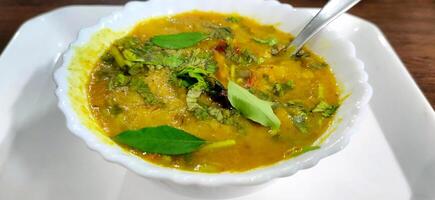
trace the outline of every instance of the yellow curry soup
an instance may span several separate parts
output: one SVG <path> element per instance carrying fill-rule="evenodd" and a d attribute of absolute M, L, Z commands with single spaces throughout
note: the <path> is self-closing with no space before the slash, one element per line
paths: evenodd
<path fill-rule="evenodd" d="M 262 25 L 251 19 L 237 15 L 229 15 L 195 11 L 162 18 L 155 18 L 139 23 L 129 35 L 115 42 L 100 59 L 92 73 L 89 84 L 89 102 L 93 115 L 107 135 L 128 151 L 146 160 L 159 165 L 191 171 L 208 172 L 239 172 L 273 164 L 319 147 L 312 144 L 327 130 L 339 105 L 339 93 L 333 73 L 326 62 L 309 50 L 305 48 L 295 56 L 290 56 L 286 51 L 286 45 L 294 37 L 270 25 Z M 147 139 L 140 134 L 165 132 L 157 136 L 156 141 L 170 141 L 162 144 L 161 148 L 166 145 L 171 150 L 159 152 L 153 138 Z M 171 135 L 174 131 L 180 136 L 176 142 L 171 140 L 177 137 Z M 187 138 L 189 144 L 185 143 L 179 138 Z"/>

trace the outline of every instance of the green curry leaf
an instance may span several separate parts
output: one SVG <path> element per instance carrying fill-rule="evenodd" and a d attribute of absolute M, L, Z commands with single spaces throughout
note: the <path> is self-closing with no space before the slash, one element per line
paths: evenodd
<path fill-rule="evenodd" d="M 180 49 L 190 47 L 195 45 L 208 37 L 207 34 L 206 34 L 199 32 L 186 32 L 182 33 L 165 35 L 158 35 L 151 38 L 150 41 L 154 44 L 160 47 L 170 49 Z"/>
<path fill-rule="evenodd" d="M 199 149 L 205 142 L 204 140 L 188 133 L 180 129 L 165 125 L 162 126 L 148 127 L 138 130 L 128 130 L 121 133 L 114 137 L 113 139 L 117 142 L 139 150 L 143 152 L 151 153 L 155 153 L 167 155 L 178 155 L 183 154 L 190 153 Z"/>
<path fill-rule="evenodd" d="M 239 111 L 240 111 L 242 115 L 248 118 L 265 126 L 272 127 L 272 129 L 277 130 L 280 128 L 281 123 L 278 117 L 274 113 L 271 107 L 272 103 L 267 101 L 262 100 L 252 94 L 246 89 L 242 87 L 231 81 L 229 81 L 228 86 L 228 97 L 231 105 Z"/>

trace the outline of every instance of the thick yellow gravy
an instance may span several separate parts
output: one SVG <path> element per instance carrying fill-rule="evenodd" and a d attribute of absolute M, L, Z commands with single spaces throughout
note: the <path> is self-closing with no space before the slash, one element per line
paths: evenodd
<path fill-rule="evenodd" d="M 248 89 L 258 97 L 275 103 L 273 107 L 275 113 L 281 121 L 281 126 L 278 132 L 274 133 L 268 128 L 236 114 L 231 118 L 237 122 L 223 123 L 211 117 L 199 118 L 187 109 L 186 100 L 187 89 L 173 84 L 171 77 L 172 69 L 165 67 L 154 67 L 134 75 L 147 84 L 150 92 L 159 103 L 147 101 L 137 92 L 126 86 L 114 88 L 109 86 L 110 82 L 117 70 L 115 65 L 105 61 L 104 55 L 96 65 L 89 82 L 89 102 L 93 115 L 108 136 L 112 137 L 126 130 L 133 130 L 160 125 L 168 125 L 181 129 L 207 141 L 235 140 L 235 145 L 221 148 L 201 149 L 189 154 L 172 156 L 146 153 L 124 146 L 126 150 L 146 160 L 159 165 L 191 171 L 210 172 L 239 172 L 273 164 L 279 161 L 293 157 L 312 147 L 314 142 L 329 128 L 333 116 L 324 117 L 321 112 L 313 112 L 314 108 L 322 101 L 339 106 L 339 93 L 334 76 L 330 68 L 322 59 L 305 48 L 301 59 L 292 57 L 285 52 L 276 53 L 275 51 L 292 40 L 292 36 L 270 25 L 262 25 L 251 19 L 239 16 L 196 11 L 168 17 L 151 19 L 138 24 L 130 34 L 144 42 L 156 35 L 181 33 L 182 32 L 200 32 L 209 33 L 214 29 L 227 26 L 232 32 L 232 39 L 220 39 L 208 38 L 192 48 L 209 51 L 216 63 L 217 68 L 213 75 L 226 86 L 229 79 Z M 229 60 L 222 48 L 234 47 L 236 53 L 245 50 L 256 57 L 256 61 L 248 64 L 242 64 Z M 218 106 L 207 94 L 202 94 L 200 100 L 206 106 Z M 304 129 L 295 125 L 295 116 L 304 111 Z M 278 90 L 276 84 L 282 84 L 292 82 L 291 88 Z"/>

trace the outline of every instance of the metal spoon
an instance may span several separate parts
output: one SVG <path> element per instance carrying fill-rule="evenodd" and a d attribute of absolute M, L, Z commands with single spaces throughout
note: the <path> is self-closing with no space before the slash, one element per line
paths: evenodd
<path fill-rule="evenodd" d="M 296 37 L 287 47 L 288 51 L 290 51 L 291 55 L 295 54 L 302 48 L 304 44 L 329 23 L 358 3 L 361 0 L 330 0 L 311 20 Z"/>

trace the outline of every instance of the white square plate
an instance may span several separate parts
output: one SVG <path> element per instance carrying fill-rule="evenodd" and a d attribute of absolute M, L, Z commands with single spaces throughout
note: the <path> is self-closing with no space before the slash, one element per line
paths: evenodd
<path fill-rule="evenodd" d="M 83 142 L 69 133 L 65 126 L 65 119 L 56 106 L 52 76 L 56 61 L 81 28 L 95 24 L 100 17 L 107 15 L 120 8 L 115 6 L 68 6 L 43 14 L 28 21 L 22 25 L 0 57 L 0 163 L 5 160 L 0 172 L 0 200 L 19 200 L 23 199 L 42 200 L 76 200 L 167 199 L 188 200 L 189 198 L 176 195 L 114 164 L 104 161 L 101 156 L 88 150 Z M 349 15 L 345 15 L 329 26 L 350 39 L 355 44 L 357 55 L 365 63 L 374 94 L 358 133 L 353 137 L 348 147 L 339 153 L 325 159 L 313 168 L 302 171 L 290 177 L 279 179 L 265 189 L 254 194 L 236 199 L 314 199 L 355 200 L 380 199 L 411 200 L 435 199 L 435 192 L 432 188 L 435 184 L 435 113 L 383 35 L 376 26 L 364 20 Z M 11 150 L 7 155 L 8 143 L 13 139 Z"/>

